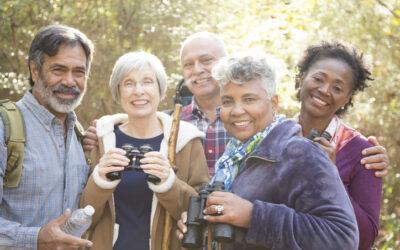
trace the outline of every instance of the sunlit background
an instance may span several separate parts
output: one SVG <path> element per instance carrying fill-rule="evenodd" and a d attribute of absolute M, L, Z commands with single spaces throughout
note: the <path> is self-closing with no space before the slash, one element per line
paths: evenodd
<path fill-rule="evenodd" d="M 40 27 L 53 23 L 62 23 L 76 27 L 88 35 L 95 43 L 96 51 L 89 81 L 89 88 L 83 104 L 78 108 L 78 115 L 83 124 L 88 125 L 90 121 L 102 115 L 118 111 L 116 105 L 112 103 L 107 85 L 113 64 L 119 56 L 128 51 L 140 49 L 154 53 L 163 61 L 170 76 L 170 87 L 167 98 L 163 101 L 162 109 L 171 108 L 173 90 L 180 77 L 179 60 L 178 55 L 181 41 L 191 33 L 205 30 L 217 33 L 224 39 L 229 52 L 247 49 L 260 49 L 271 56 L 280 78 L 279 86 L 281 113 L 291 116 L 297 112 L 298 104 L 294 96 L 294 76 L 296 72 L 295 65 L 308 45 L 324 40 L 338 40 L 352 45 L 363 51 L 366 59 L 372 69 L 375 80 L 365 92 L 357 95 L 354 106 L 345 118 L 347 122 L 358 129 L 365 135 L 375 135 L 388 150 L 391 162 L 389 175 L 384 178 L 384 197 L 382 204 L 380 235 L 375 245 L 380 249 L 400 249 L 400 156 L 395 152 L 400 150 L 400 90 L 400 4 L 399 0 L 272 1 L 264 0 L 260 1 L 238 0 L 221 1 L 199 0 L 171 0 L 145 1 L 141 0 L 43 1 L 0 1 L 0 98 L 19 99 L 28 88 L 28 74 L 26 63 L 28 48 L 33 37 Z"/>

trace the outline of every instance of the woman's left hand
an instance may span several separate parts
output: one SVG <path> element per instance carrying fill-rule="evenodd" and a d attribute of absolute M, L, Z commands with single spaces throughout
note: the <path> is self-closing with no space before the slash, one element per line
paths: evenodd
<path fill-rule="evenodd" d="M 167 179 L 170 173 L 170 165 L 168 161 L 164 156 L 164 155 L 159 152 L 155 151 L 153 151 L 145 154 L 143 159 L 141 159 L 141 167 L 145 173 L 154 175 L 161 179 L 161 183 L 165 182 Z"/>
<path fill-rule="evenodd" d="M 326 138 L 322 137 L 317 137 L 312 141 L 319 143 L 322 148 L 327 152 L 330 159 L 335 165 L 336 163 L 336 149 L 333 144 L 330 143 Z"/>
<path fill-rule="evenodd" d="M 207 216 L 205 217 L 208 222 L 218 222 L 231 224 L 238 227 L 249 228 L 253 209 L 253 204 L 249 201 L 229 192 L 214 191 L 208 196 L 207 201 L 206 208 L 204 212 Z M 218 210 L 218 206 L 222 206 L 222 211 L 220 215 L 216 215 Z"/>

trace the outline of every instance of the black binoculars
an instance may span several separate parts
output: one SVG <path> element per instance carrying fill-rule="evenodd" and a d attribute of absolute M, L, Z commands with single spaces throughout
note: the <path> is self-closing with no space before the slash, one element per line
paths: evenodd
<path fill-rule="evenodd" d="M 148 152 L 153 151 L 153 148 L 149 145 L 146 144 L 141 146 L 138 148 L 132 145 L 128 144 L 125 145 L 121 148 L 126 152 L 126 156 L 129 160 L 129 164 L 125 168 L 123 171 L 129 171 L 133 170 L 143 172 L 143 169 L 139 166 L 141 165 L 140 160 L 144 158 L 144 154 Z M 115 172 L 111 172 L 106 174 L 106 177 L 111 180 L 114 180 L 121 179 L 122 173 L 122 171 L 117 171 Z M 156 176 L 150 174 L 146 174 L 147 181 L 151 182 L 155 184 L 159 183 L 162 180 Z"/>
<path fill-rule="evenodd" d="M 331 140 L 332 136 L 326 131 L 322 132 L 322 134 L 319 133 L 316 129 L 312 128 L 310 132 L 310 134 L 307 138 L 313 141 L 316 137 L 322 137 L 328 140 L 329 141 Z"/>
<path fill-rule="evenodd" d="M 204 234 L 207 228 L 207 222 L 204 218 L 203 210 L 205 209 L 208 195 L 214 191 L 224 191 L 224 183 L 219 181 L 215 181 L 213 185 L 208 185 L 199 192 L 199 196 L 191 196 L 190 198 L 187 219 L 186 225 L 187 227 L 187 231 L 184 235 L 182 242 L 182 247 L 189 249 L 197 249 L 203 246 L 205 241 Z M 224 223 L 211 223 L 211 233 L 212 241 L 221 242 L 230 242 L 234 240 L 234 228 L 232 225 Z M 214 216 L 218 216 L 217 214 Z"/>

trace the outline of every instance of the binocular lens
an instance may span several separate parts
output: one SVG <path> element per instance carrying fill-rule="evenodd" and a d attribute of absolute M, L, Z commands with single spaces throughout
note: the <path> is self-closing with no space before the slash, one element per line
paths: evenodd
<path fill-rule="evenodd" d="M 213 236 L 213 237 L 216 241 L 221 242 L 231 242 L 234 238 L 234 229 L 232 225 L 223 223 L 217 223 L 214 225 Z"/>
<path fill-rule="evenodd" d="M 200 226 L 194 225 L 188 225 L 188 227 L 187 234 L 186 232 L 182 241 L 182 245 L 184 248 L 191 249 L 196 249 L 201 247 L 202 245 L 202 230 Z"/>

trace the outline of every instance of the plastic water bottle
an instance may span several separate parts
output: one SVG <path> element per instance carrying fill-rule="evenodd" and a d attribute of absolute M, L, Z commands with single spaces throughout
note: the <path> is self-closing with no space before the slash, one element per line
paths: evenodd
<path fill-rule="evenodd" d="M 93 207 L 89 205 L 88 205 L 84 208 L 78 209 L 72 212 L 71 216 L 65 223 L 61 228 L 65 233 L 78 237 L 81 237 L 85 231 L 89 228 L 92 222 L 92 217 L 95 211 Z"/>

